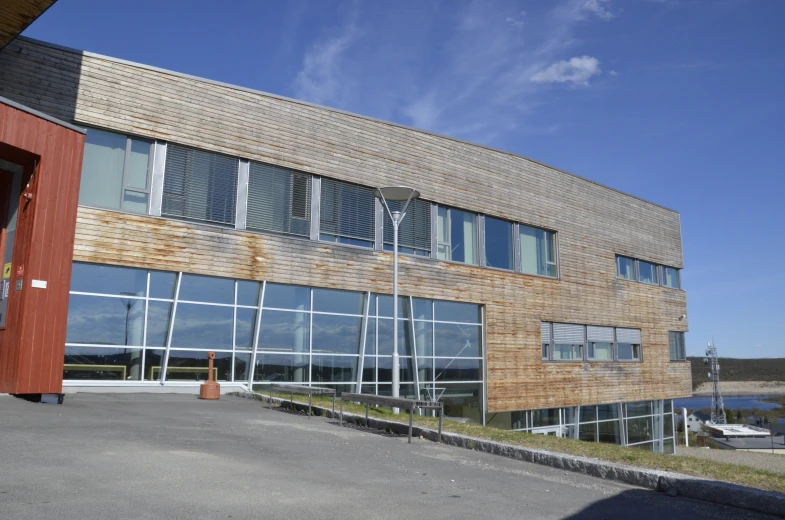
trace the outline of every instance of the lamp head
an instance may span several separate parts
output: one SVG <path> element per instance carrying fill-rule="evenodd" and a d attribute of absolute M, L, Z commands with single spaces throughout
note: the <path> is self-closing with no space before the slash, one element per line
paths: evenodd
<path fill-rule="evenodd" d="M 387 187 L 381 187 L 374 190 L 374 196 L 389 201 L 399 201 L 404 202 L 418 198 L 420 194 L 418 191 L 410 187 L 402 186 L 391 186 Z"/>

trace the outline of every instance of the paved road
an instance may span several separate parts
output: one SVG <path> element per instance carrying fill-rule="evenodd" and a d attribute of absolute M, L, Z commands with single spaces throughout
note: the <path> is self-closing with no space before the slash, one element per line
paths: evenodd
<path fill-rule="evenodd" d="M 767 518 L 739 510 L 676 497 L 531 464 L 419 440 L 409 446 L 402 437 L 387 436 L 357 428 L 339 427 L 334 421 L 300 416 L 263 407 L 259 402 L 229 397 L 209 403 L 184 395 L 123 394 L 69 394 L 63 406 L 30 403 L 8 396 L 0 396 L 0 516 L 3 520 L 56 518 L 60 520 L 123 518 L 138 519 L 325 519 L 358 520 L 402 518 L 411 519 L 563 518 L 578 519 L 740 519 Z"/>

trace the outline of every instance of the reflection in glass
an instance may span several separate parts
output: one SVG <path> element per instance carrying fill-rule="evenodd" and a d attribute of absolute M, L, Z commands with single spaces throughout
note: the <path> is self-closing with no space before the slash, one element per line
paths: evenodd
<path fill-rule="evenodd" d="M 105 345 L 127 345 L 142 346 L 142 335 L 144 324 L 144 300 L 119 298 L 88 296 L 71 294 L 69 300 L 69 306 L 66 343 L 81 343 Z"/>
<path fill-rule="evenodd" d="M 364 356 L 363 374 L 362 378 L 363 382 L 368 382 L 373 383 L 377 381 L 376 376 L 376 356 Z"/>
<path fill-rule="evenodd" d="M 150 156 L 151 142 L 137 139 L 131 139 L 131 145 L 127 175 L 127 187 L 136 188 L 143 190 L 147 190 L 148 170 Z"/>
<path fill-rule="evenodd" d="M 392 381 L 392 356 L 379 356 L 377 359 L 378 381 L 385 383 Z M 411 363 L 412 361 L 410 357 L 399 357 L 399 381 L 404 382 L 413 381 L 413 373 L 411 369 Z"/>
<path fill-rule="evenodd" d="M 612 343 L 604 342 L 589 342 L 588 359 L 598 361 L 604 361 L 613 359 L 612 347 Z"/>
<path fill-rule="evenodd" d="M 675 453 L 674 439 L 670 438 L 672 439 L 665 439 L 663 442 L 663 453 L 666 454 L 671 454 L 671 455 Z"/>
<path fill-rule="evenodd" d="M 173 299 L 176 285 L 177 274 L 169 272 L 150 271 L 150 297 L 152 298 Z"/>
<path fill-rule="evenodd" d="M 263 306 L 266 308 L 272 308 L 296 310 L 310 310 L 310 289 L 307 287 L 267 283 L 265 287 L 265 292 Z"/>
<path fill-rule="evenodd" d="M 379 355 L 392 355 L 393 351 L 393 319 L 378 319 L 378 351 Z M 411 345 L 408 322 L 404 320 L 398 319 L 398 355 L 405 356 L 411 355 Z"/>
<path fill-rule="evenodd" d="M 261 287 L 260 282 L 239 280 L 237 283 L 237 305 L 258 306 L 258 300 Z"/>
<path fill-rule="evenodd" d="M 489 267 L 512 270 L 513 266 L 512 223 L 510 222 L 485 216 L 485 247 L 486 265 Z"/>
<path fill-rule="evenodd" d="M 619 431 L 619 422 L 616 420 L 612 421 L 598 422 L 598 441 L 602 443 L 621 444 L 621 437 Z"/>
<path fill-rule="evenodd" d="M 598 420 L 602 421 L 603 420 L 618 419 L 619 415 L 618 413 L 619 409 L 617 404 L 603 404 L 597 406 L 598 416 Z"/>
<path fill-rule="evenodd" d="M 139 380 L 141 376 L 142 364 L 142 349 L 118 348 L 83 347 L 67 346 L 65 352 L 63 379 L 69 380 Z"/>
<path fill-rule="evenodd" d="M 144 355 L 144 367 L 143 376 L 144 380 L 160 380 L 160 371 L 165 351 L 161 350 L 145 350 Z"/>
<path fill-rule="evenodd" d="M 617 276 L 624 279 L 629 280 L 635 280 L 634 260 L 633 259 L 621 256 L 616 256 L 617 270 Z"/>
<path fill-rule="evenodd" d="M 168 334 L 172 304 L 171 302 L 149 301 L 148 306 L 147 329 L 146 346 L 151 347 L 165 347 Z"/>
<path fill-rule="evenodd" d="M 440 399 L 444 404 L 444 415 L 451 417 L 461 417 L 469 419 L 473 422 L 482 424 L 482 384 L 460 384 L 452 383 L 437 386 L 444 389 Z"/>
<path fill-rule="evenodd" d="M 639 261 L 638 265 L 639 269 L 639 281 L 643 283 L 658 285 L 659 283 L 658 274 L 658 270 L 656 265 L 648 262 L 643 261 Z"/>
<path fill-rule="evenodd" d="M 364 294 L 360 292 L 355 292 L 338 290 L 320 289 L 313 289 L 313 311 L 345 314 L 362 315 L 364 312 L 363 304 Z"/>
<path fill-rule="evenodd" d="M 678 269 L 670 267 L 664 267 L 664 285 L 671 288 L 680 288 L 679 271 Z"/>
<path fill-rule="evenodd" d="M 357 367 L 358 356 L 336 356 L 314 355 L 312 358 L 312 364 L 311 377 L 313 383 L 352 382 L 356 380 L 355 376 Z"/>
<path fill-rule="evenodd" d="M 597 423 L 590 423 L 586 424 L 580 424 L 579 429 L 579 439 L 586 441 L 595 442 L 597 434 Z"/>
<path fill-rule="evenodd" d="M 582 406 L 580 410 L 580 422 L 589 422 L 596 421 L 597 417 L 597 411 L 596 406 Z"/>
<path fill-rule="evenodd" d="M 627 420 L 627 430 L 628 444 L 653 440 L 653 434 L 652 417 L 640 417 L 638 418 L 632 418 Z"/>
<path fill-rule="evenodd" d="M 83 157 L 79 201 L 81 205 L 118 209 L 123 180 L 127 136 L 93 129 L 88 129 Z"/>
<path fill-rule="evenodd" d="M 553 360 L 582 360 L 583 356 L 582 354 L 583 348 L 583 344 L 571 344 L 555 343 L 553 347 Z"/>
<path fill-rule="evenodd" d="M 540 427 L 555 426 L 559 425 L 559 408 L 554 408 L 550 409 L 531 410 L 531 427 Z"/>
<path fill-rule="evenodd" d="M 482 381 L 481 359 L 449 358 L 434 358 L 435 368 L 435 379 L 437 382 L 444 381 Z"/>
<path fill-rule="evenodd" d="M 435 323 L 435 343 L 434 347 L 436 356 L 447 357 L 482 357 L 482 351 L 480 342 L 481 332 L 480 327 L 475 325 L 465 325 L 441 323 Z"/>
<path fill-rule="evenodd" d="M 433 358 L 429 357 L 418 357 L 417 359 L 418 371 L 419 375 L 418 376 L 421 383 L 431 383 L 434 379 L 433 362 Z"/>
<path fill-rule="evenodd" d="M 431 356 L 433 353 L 433 324 L 429 322 L 414 321 L 414 333 L 417 356 Z"/>
<path fill-rule="evenodd" d="M 617 343 L 617 352 L 618 360 L 640 360 L 640 345 L 635 344 L 623 343 Z"/>
<path fill-rule="evenodd" d="M 134 296 L 144 297 L 146 293 L 147 281 L 147 270 L 74 262 L 72 268 L 71 291 L 106 294 L 111 295 Z"/>
<path fill-rule="evenodd" d="M 172 347 L 200 349 L 232 349 L 232 335 L 233 311 L 232 307 L 227 307 L 182 303 L 178 303 L 173 329 L 172 340 Z"/>
<path fill-rule="evenodd" d="M 203 351 L 190 351 L 170 350 L 166 376 L 167 381 L 207 381 L 209 369 L 207 353 Z M 232 360 L 233 356 L 231 352 L 215 352 L 214 369 L 213 377 L 218 381 L 226 381 L 231 380 Z M 158 377 L 158 369 L 154 369 L 154 379 Z"/>
<path fill-rule="evenodd" d="M 673 436 L 673 414 L 666 412 L 663 416 L 663 432 L 665 437 Z"/>
<path fill-rule="evenodd" d="M 246 350 L 252 348 L 254 329 L 255 329 L 256 313 L 256 309 L 238 308 L 236 310 L 235 339 L 235 348 Z"/>
<path fill-rule="evenodd" d="M 251 354 L 235 354 L 234 369 L 234 381 L 248 381 L 248 367 L 249 369 Z"/>
<path fill-rule="evenodd" d="M 329 353 L 358 354 L 362 317 L 313 314 L 313 331 L 312 348 L 314 353 L 320 352 Z"/>
<path fill-rule="evenodd" d="M 413 298 L 414 316 L 413 316 L 415 320 L 422 319 L 427 320 L 431 320 L 433 317 L 433 300 L 424 299 L 418 298 Z"/>
<path fill-rule="evenodd" d="M 378 305 L 378 316 L 393 318 L 394 309 L 393 308 L 393 300 L 392 296 L 386 295 L 377 295 Z M 408 298 L 399 295 L 398 318 L 400 319 L 409 317 L 409 307 Z"/>
<path fill-rule="evenodd" d="M 437 300 L 434 302 L 435 312 L 435 320 L 439 321 L 469 323 L 481 324 L 481 308 L 479 305 L 468 303 L 454 302 Z"/>
<path fill-rule="evenodd" d="M 261 353 L 257 355 L 254 377 L 254 382 L 264 381 L 301 383 L 308 382 L 308 369 L 309 361 L 307 355 L 299 355 L 277 354 Z"/>
<path fill-rule="evenodd" d="M 262 313 L 258 345 L 258 350 L 275 350 L 298 353 L 309 353 L 309 339 L 310 313 L 277 311 L 265 309 Z"/>
<path fill-rule="evenodd" d="M 523 225 L 519 225 L 520 253 L 521 273 L 552 277 L 556 277 L 555 233 Z"/>
<path fill-rule="evenodd" d="M 189 274 L 183 274 L 181 280 L 181 285 L 179 295 L 179 300 L 216 303 L 225 304 L 234 304 L 234 280 L 225 278 L 221 278 Z"/>
<path fill-rule="evenodd" d="M 121 209 L 125 211 L 143 214 L 147 213 L 148 207 L 148 194 L 134 191 L 132 190 L 124 190 L 123 197 L 121 205 Z"/>

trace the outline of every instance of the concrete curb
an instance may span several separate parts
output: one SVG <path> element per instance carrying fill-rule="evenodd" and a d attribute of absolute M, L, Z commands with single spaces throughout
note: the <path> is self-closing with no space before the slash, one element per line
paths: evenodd
<path fill-rule="evenodd" d="M 478 439 L 443 431 L 441 443 L 547 466 L 664 492 L 671 496 L 680 495 L 686 497 L 760 512 L 785 517 L 785 494 L 778 493 L 675 473 L 627 466 L 584 457 L 563 454 L 510 445 L 482 439 Z M 388 421 L 370 417 L 368 427 L 381 430 L 389 430 L 398 434 L 408 435 L 408 424 Z M 413 425 L 413 436 L 437 442 L 437 431 Z M 365 416 L 344 412 L 344 421 L 351 424 L 364 425 Z M 250 392 L 235 392 L 228 395 L 267 402 L 267 397 Z M 331 409 L 313 405 L 313 414 L 337 419 L 338 412 L 334 416 Z M 307 411 L 307 404 L 276 398 L 272 399 L 280 405 L 288 404 L 301 411 Z"/>

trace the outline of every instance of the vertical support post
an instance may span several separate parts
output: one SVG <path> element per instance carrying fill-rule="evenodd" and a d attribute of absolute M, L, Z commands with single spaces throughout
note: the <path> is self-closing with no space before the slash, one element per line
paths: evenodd
<path fill-rule="evenodd" d="M 415 399 L 421 399 L 421 390 L 419 378 L 419 370 L 417 358 L 417 345 L 414 322 L 413 296 L 408 296 L 409 310 L 409 320 L 408 320 L 410 332 L 411 344 L 411 350 L 413 375 L 415 388 Z"/>
<path fill-rule="evenodd" d="M 167 148 L 166 142 L 156 141 L 154 145 L 153 162 L 151 185 L 149 215 L 154 216 L 161 216 L 162 210 L 162 204 Z"/>
<path fill-rule="evenodd" d="M 618 402 L 619 422 L 620 440 L 622 446 L 627 446 L 627 440 L 626 425 L 624 405 L 622 402 Z"/>
<path fill-rule="evenodd" d="M 341 399 L 340 404 L 340 416 L 339 425 L 341 425 L 342 427 L 343 419 L 343 399 Z"/>
<path fill-rule="evenodd" d="M 365 427 L 367 428 L 369 424 L 368 422 L 369 420 L 369 405 L 370 404 L 366 403 L 365 420 Z"/>
<path fill-rule="evenodd" d="M 249 391 L 253 392 L 253 380 L 257 356 L 260 327 L 262 313 L 262 309 L 266 287 L 266 281 L 263 281 L 257 304 L 257 311 L 256 320 L 252 344 L 252 353 L 250 361 L 250 365 L 248 368 L 248 385 Z M 272 398 L 271 391 L 269 396 Z"/>
<path fill-rule="evenodd" d="M 400 394 L 400 365 L 398 349 L 398 231 L 399 217 L 400 213 L 394 211 L 392 220 L 394 231 L 394 256 L 393 289 L 393 303 L 394 307 L 393 318 L 393 346 L 392 369 L 392 398 L 398 398 Z M 400 409 L 393 407 L 392 414 L 398 414 Z"/>
<path fill-rule="evenodd" d="M 333 391 L 332 408 L 332 415 L 334 419 L 335 413 L 335 405 L 336 393 L 337 392 Z"/>
<path fill-rule="evenodd" d="M 309 393 L 309 397 L 308 414 L 308 418 L 310 419 L 312 415 L 311 411 L 312 407 L 312 393 Z"/>
<path fill-rule="evenodd" d="M 414 406 L 410 404 L 409 413 L 410 417 L 409 418 L 408 440 L 408 443 L 411 444 L 412 438 L 413 419 L 414 411 Z"/>
<path fill-rule="evenodd" d="M 166 348 L 164 358 L 162 363 L 160 376 L 161 380 L 161 386 L 165 385 L 166 377 L 166 373 L 168 366 L 169 357 L 177 307 L 182 277 L 182 272 L 179 272 L 177 279 L 173 304 L 169 327 L 167 334 Z"/>
<path fill-rule="evenodd" d="M 683 425 L 685 440 L 685 447 L 689 447 L 688 427 L 687 414 L 687 410 L 686 408 L 682 408 L 683 420 Z"/>
<path fill-rule="evenodd" d="M 439 421 L 438 438 L 438 442 L 441 443 L 442 432 L 443 416 L 444 415 L 443 408 L 444 408 L 443 403 L 438 403 L 440 404 L 439 413 Z"/>
<path fill-rule="evenodd" d="M 366 348 L 367 332 L 369 317 L 371 294 L 370 290 L 366 294 L 365 308 L 361 328 L 361 334 L 359 358 L 357 365 L 356 384 L 355 393 L 361 393 L 363 378 L 364 364 L 364 360 Z"/>
<path fill-rule="evenodd" d="M 320 210 L 321 188 L 321 178 L 318 176 L 312 176 L 311 203 L 310 240 L 319 241 L 320 227 Z"/>

